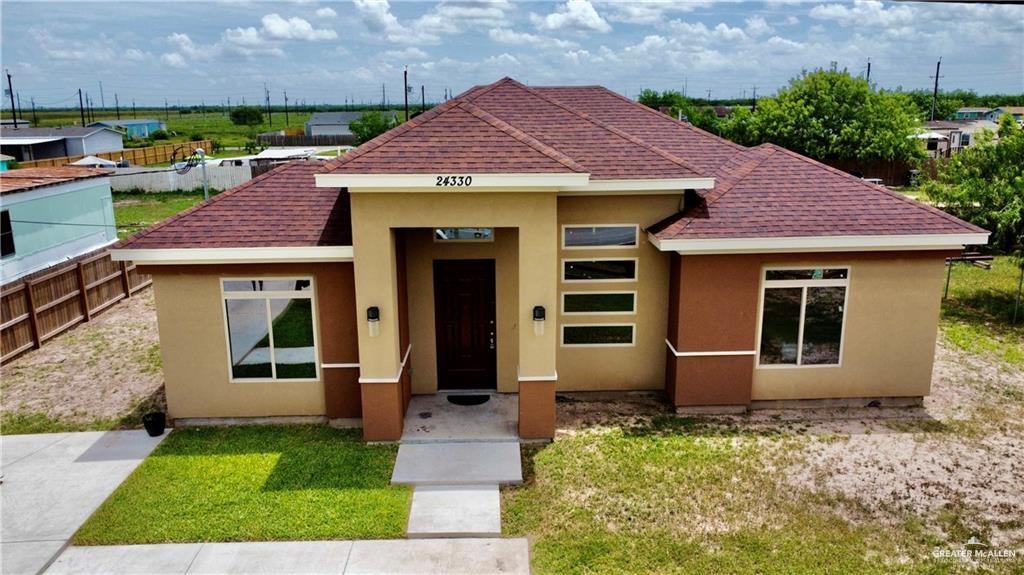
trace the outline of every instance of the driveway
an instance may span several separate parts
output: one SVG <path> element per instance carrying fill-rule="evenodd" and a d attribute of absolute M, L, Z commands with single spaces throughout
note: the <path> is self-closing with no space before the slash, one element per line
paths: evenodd
<path fill-rule="evenodd" d="M 151 438 L 143 430 L 0 436 L 0 468 L 4 476 L 0 491 L 0 569 L 3 574 L 34 574 L 40 572 L 64 547 L 79 527 L 156 446 L 165 436 Z"/>

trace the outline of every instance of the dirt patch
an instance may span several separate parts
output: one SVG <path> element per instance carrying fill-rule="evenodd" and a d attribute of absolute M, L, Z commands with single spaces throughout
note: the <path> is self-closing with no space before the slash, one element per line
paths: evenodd
<path fill-rule="evenodd" d="M 164 408 L 163 383 L 153 290 L 145 289 L 128 300 L 117 304 L 88 323 L 84 323 L 46 343 L 38 350 L 31 351 L 0 367 L 0 412 L 44 414 L 52 419 L 83 424 L 99 421 L 118 420 L 133 413 L 140 404 Z"/>

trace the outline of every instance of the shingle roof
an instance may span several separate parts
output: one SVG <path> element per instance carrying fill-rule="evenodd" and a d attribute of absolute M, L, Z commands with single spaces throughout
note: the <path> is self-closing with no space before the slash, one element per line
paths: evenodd
<path fill-rule="evenodd" d="M 0 193 L 5 194 L 25 191 L 42 187 L 62 184 L 73 181 L 100 177 L 109 175 L 112 171 L 103 169 L 63 166 L 65 167 L 49 167 L 25 168 L 0 172 Z"/>
<path fill-rule="evenodd" d="M 23 127 L 16 129 L 12 126 L 4 125 L 0 130 L 5 138 L 24 137 L 84 137 L 102 130 L 110 130 L 110 128 L 102 126 L 81 127 L 77 126 L 69 126 L 52 128 L 38 127 Z"/>
<path fill-rule="evenodd" d="M 116 248 L 142 249 L 179 248 L 341 246 L 351 245 L 351 231 L 348 193 L 340 188 L 316 188 L 314 175 L 322 169 L 322 163 L 315 161 L 296 161 L 287 163 L 157 224 L 118 244 Z"/>

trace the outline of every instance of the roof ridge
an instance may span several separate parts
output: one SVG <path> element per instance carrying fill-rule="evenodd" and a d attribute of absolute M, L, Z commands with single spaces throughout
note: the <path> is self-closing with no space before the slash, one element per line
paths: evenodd
<path fill-rule="evenodd" d="M 703 172 L 682 159 L 627 132 L 594 118 L 585 112 L 581 112 L 565 104 L 511 78 L 504 78 L 500 83 L 509 83 L 549 103 L 567 111 L 597 126 L 645 148 L 652 152 L 697 174 L 703 175 Z M 477 94 L 474 98 L 479 97 Z"/>
<path fill-rule="evenodd" d="M 587 173 L 588 170 L 570 157 L 549 144 L 544 143 L 535 137 L 469 101 L 460 102 L 459 107 L 477 118 L 527 146 L 576 172 Z"/>
<path fill-rule="evenodd" d="M 965 225 L 978 231 L 987 231 L 980 227 L 960 219 L 939 209 L 890 190 L 884 186 L 878 185 L 803 155 L 772 143 L 766 143 L 757 147 L 768 146 L 787 155 L 850 180 L 855 181 L 868 188 L 887 195 L 902 202 L 934 215 L 938 215 L 952 222 L 963 226 Z"/>
<path fill-rule="evenodd" d="M 156 223 L 118 242 L 113 248 L 118 249 L 128 247 L 137 240 L 147 236 L 206 207 L 221 201 L 249 188 L 257 183 L 277 174 L 304 165 L 298 161 L 289 161 L 239 185 L 215 195 L 208 199 Z"/>

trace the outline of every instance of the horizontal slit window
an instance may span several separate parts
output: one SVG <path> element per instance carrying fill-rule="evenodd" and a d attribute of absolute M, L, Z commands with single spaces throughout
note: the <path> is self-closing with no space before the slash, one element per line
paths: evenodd
<path fill-rule="evenodd" d="M 564 260 L 563 265 L 563 281 L 634 281 L 637 277 L 637 259 L 601 259 L 599 260 Z"/>
<path fill-rule="evenodd" d="M 442 242 L 454 242 L 493 241 L 493 228 L 435 228 L 434 233 L 435 241 Z"/>
<path fill-rule="evenodd" d="M 563 248 L 630 248 L 637 247 L 638 225 L 599 225 L 597 226 L 564 226 L 563 231 Z"/>
<path fill-rule="evenodd" d="M 635 313 L 636 296 L 635 292 L 588 292 L 586 293 L 563 293 L 563 313 L 570 314 L 585 314 L 590 313 L 594 314 L 607 313 Z"/>
<path fill-rule="evenodd" d="M 562 346 L 632 346 L 634 342 L 635 325 L 631 324 L 619 325 L 562 325 Z"/>

